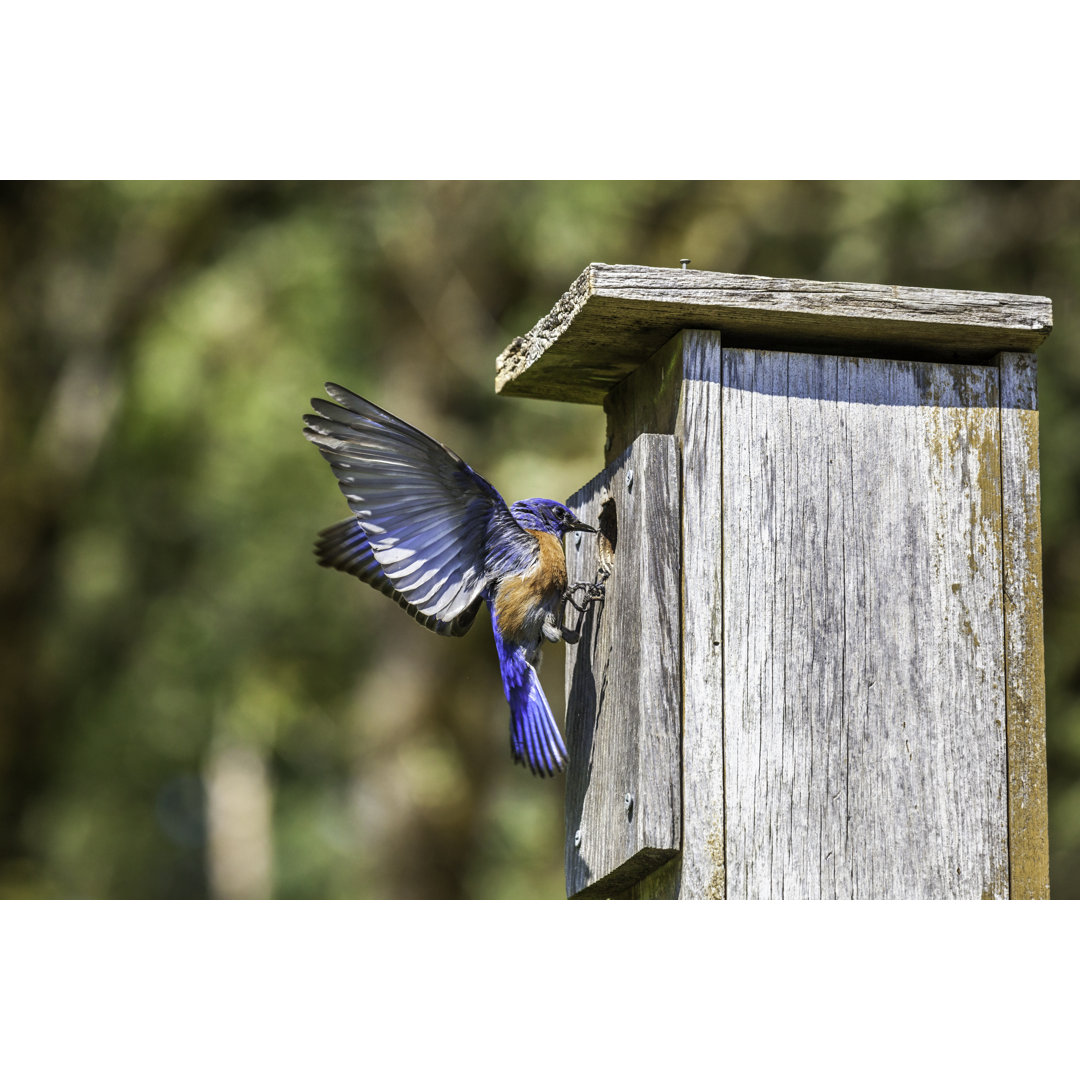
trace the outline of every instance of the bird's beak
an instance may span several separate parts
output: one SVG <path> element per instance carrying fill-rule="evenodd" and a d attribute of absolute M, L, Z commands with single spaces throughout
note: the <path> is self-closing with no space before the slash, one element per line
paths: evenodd
<path fill-rule="evenodd" d="M 598 529 L 579 520 L 572 528 L 571 531 L 579 531 L 593 533 L 598 532 Z"/>

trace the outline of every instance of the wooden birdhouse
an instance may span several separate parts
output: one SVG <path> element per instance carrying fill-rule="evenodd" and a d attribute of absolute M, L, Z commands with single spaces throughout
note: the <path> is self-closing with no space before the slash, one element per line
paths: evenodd
<path fill-rule="evenodd" d="M 498 357 L 499 393 L 602 405 L 607 415 L 606 468 L 567 502 L 602 534 L 567 541 L 569 580 L 593 580 L 600 565 L 609 570 L 605 600 L 588 611 L 577 646 L 567 646 L 566 892 L 572 897 L 769 898 L 1027 898 L 1048 896 L 1048 870 L 1036 350 L 1052 328 L 1051 302 L 1043 297 L 752 277 L 691 270 L 592 264 L 546 316 Z"/>

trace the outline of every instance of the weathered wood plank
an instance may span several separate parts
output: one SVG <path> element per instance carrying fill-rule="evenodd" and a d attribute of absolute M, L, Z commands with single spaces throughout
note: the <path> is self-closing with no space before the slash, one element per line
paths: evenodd
<path fill-rule="evenodd" d="M 509 345 L 496 361 L 496 388 L 499 393 L 600 404 L 613 386 L 639 366 L 676 333 L 686 328 L 723 330 L 727 346 L 786 347 L 806 352 L 887 357 L 923 357 L 991 363 L 999 351 L 1034 351 L 1052 329 L 1052 306 L 1045 297 L 854 283 L 829 283 L 667 268 L 597 264 L 587 267 L 546 317 Z"/>
<path fill-rule="evenodd" d="M 725 349 L 722 402 L 724 659 L 727 896 L 734 897 L 1005 897 L 1008 885 L 998 369 Z"/>
<path fill-rule="evenodd" d="M 682 566 L 684 757 L 684 848 L 678 896 L 688 899 L 722 899 L 726 897 L 724 771 L 726 754 L 723 717 L 723 617 L 726 604 L 741 602 L 738 597 L 727 597 L 722 577 L 725 512 L 723 477 L 727 467 L 721 451 L 723 389 L 721 336 L 715 332 L 687 331 L 680 335 L 682 354 L 682 383 L 677 428 L 683 472 Z"/>
<path fill-rule="evenodd" d="M 718 630 L 722 601 L 719 571 L 722 550 L 721 475 L 719 425 L 721 394 L 721 337 L 714 331 L 688 331 L 678 334 L 643 365 L 615 387 L 605 401 L 608 425 L 607 454 L 609 461 L 643 433 L 672 433 L 679 448 L 682 491 L 681 521 L 682 551 L 680 602 L 682 606 L 683 780 L 684 790 L 683 857 L 665 865 L 622 896 L 680 898 L 724 898 L 724 856 L 723 730 L 721 713 L 722 657 Z"/>
<path fill-rule="evenodd" d="M 720 573 L 722 558 L 722 461 L 720 453 L 721 379 L 721 336 L 713 330 L 681 332 L 614 389 L 605 403 L 608 421 L 608 455 L 620 453 L 643 432 L 671 433 L 676 437 L 682 474 L 681 549 L 683 744 L 683 857 L 667 864 L 621 895 L 642 898 L 722 899 L 725 894 L 724 835 L 724 756 L 721 689 L 723 673 L 720 627 L 723 600 Z"/>
<path fill-rule="evenodd" d="M 1039 429 L 1035 355 L 1005 353 L 1000 357 L 1001 393 L 1006 699 L 1009 787 L 1010 896 L 1015 899 L 1049 899 L 1049 880 L 1042 589 L 1042 570 L 1038 441 Z"/>
<path fill-rule="evenodd" d="M 626 900 L 672 900 L 681 899 L 682 865 L 682 857 L 675 857 L 623 891 L 610 897 L 611 899 Z"/>
<path fill-rule="evenodd" d="M 567 739 L 570 756 L 566 800 L 566 875 L 568 896 L 611 896 L 623 890 L 678 853 L 681 835 L 679 609 L 674 601 L 679 589 L 679 489 L 677 451 L 671 436 L 649 435 L 638 438 L 622 457 L 566 502 L 585 522 L 601 522 L 602 536 L 570 540 L 566 549 L 570 581 L 592 581 L 599 562 L 611 570 L 604 604 L 589 607 L 577 645 L 567 645 Z"/>

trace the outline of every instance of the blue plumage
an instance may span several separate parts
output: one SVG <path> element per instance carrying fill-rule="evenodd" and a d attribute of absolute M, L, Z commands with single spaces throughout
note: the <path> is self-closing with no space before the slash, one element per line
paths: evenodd
<path fill-rule="evenodd" d="M 306 415 L 304 433 L 328 461 L 355 516 L 322 530 L 315 548 L 320 564 L 350 573 L 396 601 L 419 623 L 440 634 L 459 635 L 468 631 L 483 600 L 489 604 L 503 686 L 511 709 L 511 757 L 540 775 L 552 775 L 567 762 L 567 751 L 537 677 L 542 642 L 571 636 L 562 623 L 562 605 L 568 594 L 562 538 L 569 531 L 596 531 L 555 500 L 531 499 L 507 505 L 495 488 L 446 447 L 391 414 L 334 383 L 325 384 L 332 401 L 312 399 L 315 415 Z M 588 599 L 598 599 L 603 590 L 594 585 L 585 592 Z"/>
<path fill-rule="evenodd" d="M 495 639 L 504 689 L 511 713 L 511 751 L 514 762 L 527 763 L 534 772 L 551 776 L 567 759 L 567 752 L 560 733 L 538 679 L 536 666 L 527 659 L 526 649 L 496 632 Z"/>

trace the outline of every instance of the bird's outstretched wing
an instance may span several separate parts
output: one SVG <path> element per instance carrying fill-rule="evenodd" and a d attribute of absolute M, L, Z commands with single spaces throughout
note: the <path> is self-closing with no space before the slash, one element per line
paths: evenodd
<path fill-rule="evenodd" d="M 482 600 L 479 596 L 472 605 L 449 623 L 442 622 L 433 616 L 423 615 L 394 586 L 376 559 L 364 530 L 356 517 L 351 517 L 322 530 L 318 535 L 314 551 L 320 565 L 336 569 L 355 576 L 397 602 L 407 613 L 428 629 L 445 636 L 461 636 L 472 626 Z"/>
<path fill-rule="evenodd" d="M 335 401 L 312 400 L 317 415 L 305 415 L 305 436 L 314 443 L 333 468 L 340 487 L 362 527 L 374 556 L 394 591 L 420 615 L 451 625 L 474 606 L 488 585 L 505 573 L 523 573 L 537 558 L 538 542 L 515 521 L 499 492 L 453 452 L 405 422 L 336 384 L 326 383 L 326 391 Z"/>

